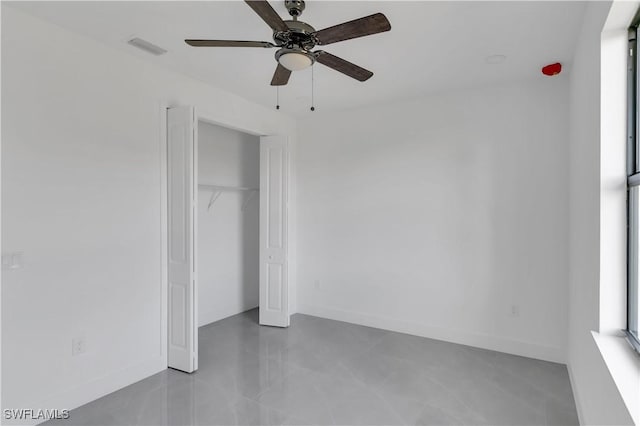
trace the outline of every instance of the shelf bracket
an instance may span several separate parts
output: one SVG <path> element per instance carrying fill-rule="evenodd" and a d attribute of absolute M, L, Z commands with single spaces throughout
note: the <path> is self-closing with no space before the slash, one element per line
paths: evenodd
<path fill-rule="evenodd" d="M 221 194 L 223 192 L 219 190 L 214 190 L 212 193 L 212 194 L 207 207 L 207 211 L 211 211 L 210 210 L 212 206 Z"/>
<path fill-rule="evenodd" d="M 241 211 L 244 211 L 246 207 L 249 202 L 255 195 L 258 191 L 259 190 L 252 189 L 254 190 L 250 190 L 248 195 L 246 196 L 241 208 Z"/>

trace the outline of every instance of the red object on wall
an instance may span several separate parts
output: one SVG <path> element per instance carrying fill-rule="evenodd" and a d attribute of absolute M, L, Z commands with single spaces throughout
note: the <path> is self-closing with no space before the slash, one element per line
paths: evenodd
<path fill-rule="evenodd" d="M 552 76 L 556 75 L 560 73 L 562 69 L 562 65 L 559 63 L 555 63 L 542 67 L 542 72 L 543 74 L 548 76 Z"/>

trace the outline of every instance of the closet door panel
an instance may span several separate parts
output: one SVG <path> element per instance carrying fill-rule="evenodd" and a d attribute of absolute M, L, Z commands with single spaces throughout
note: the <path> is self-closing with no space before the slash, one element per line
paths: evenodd
<path fill-rule="evenodd" d="M 287 205 L 288 161 L 287 138 L 279 136 L 261 137 L 260 148 L 260 285 L 260 325 L 289 327 L 288 289 L 287 236 Z"/>
<path fill-rule="evenodd" d="M 195 273 L 195 237 L 196 215 L 195 211 L 196 159 L 197 151 L 196 134 L 197 130 L 195 112 L 192 107 L 168 108 L 167 116 L 168 208 L 168 280 L 169 287 L 168 302 L 168 366 L 186 372 L 194 372 L 197 368 L 197 313 Z"/>

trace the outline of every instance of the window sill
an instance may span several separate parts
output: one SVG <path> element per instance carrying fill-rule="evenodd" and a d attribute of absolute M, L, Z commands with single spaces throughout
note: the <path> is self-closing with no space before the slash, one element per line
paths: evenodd
<path fill-rule="evenodd" d="M 640 356 L 632 349 L 622 333 L 618 335 L 611 335 L 603 334 L 592 331 L 592 335 L 610 373 L 635 424 L 640 425 Z"/>

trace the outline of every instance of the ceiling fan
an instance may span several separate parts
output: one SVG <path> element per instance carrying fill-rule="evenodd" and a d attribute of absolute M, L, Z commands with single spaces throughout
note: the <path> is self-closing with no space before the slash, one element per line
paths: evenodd
<path fill-rule="evenodd" d="M 275 55 L 278 64 L 271 82 L 271 86 L 281 86 L 287 84 L 292 71 L 302 70 L 318 62 L 357 80 L 366 81 L 372 76 L 372 72 L 322 50 L 311 51 L 317 45 L 322 46 L 337 42 L 370 35 L 391 30 L 391 26 L 384 14 L 378 13 L 317 31 L 310 25 L 297 19 L 305 8 L 305 0 L 285 0 L 285 6 L 293 19 L 284 21 L 275 11 L 266 0 L 244 0 L 273 30 L 274 43 L 263 41 L 212 40 L 202 40 L 186 39 L 185 43 L 195 47 L 248 47 L 279 48 Z"/>

